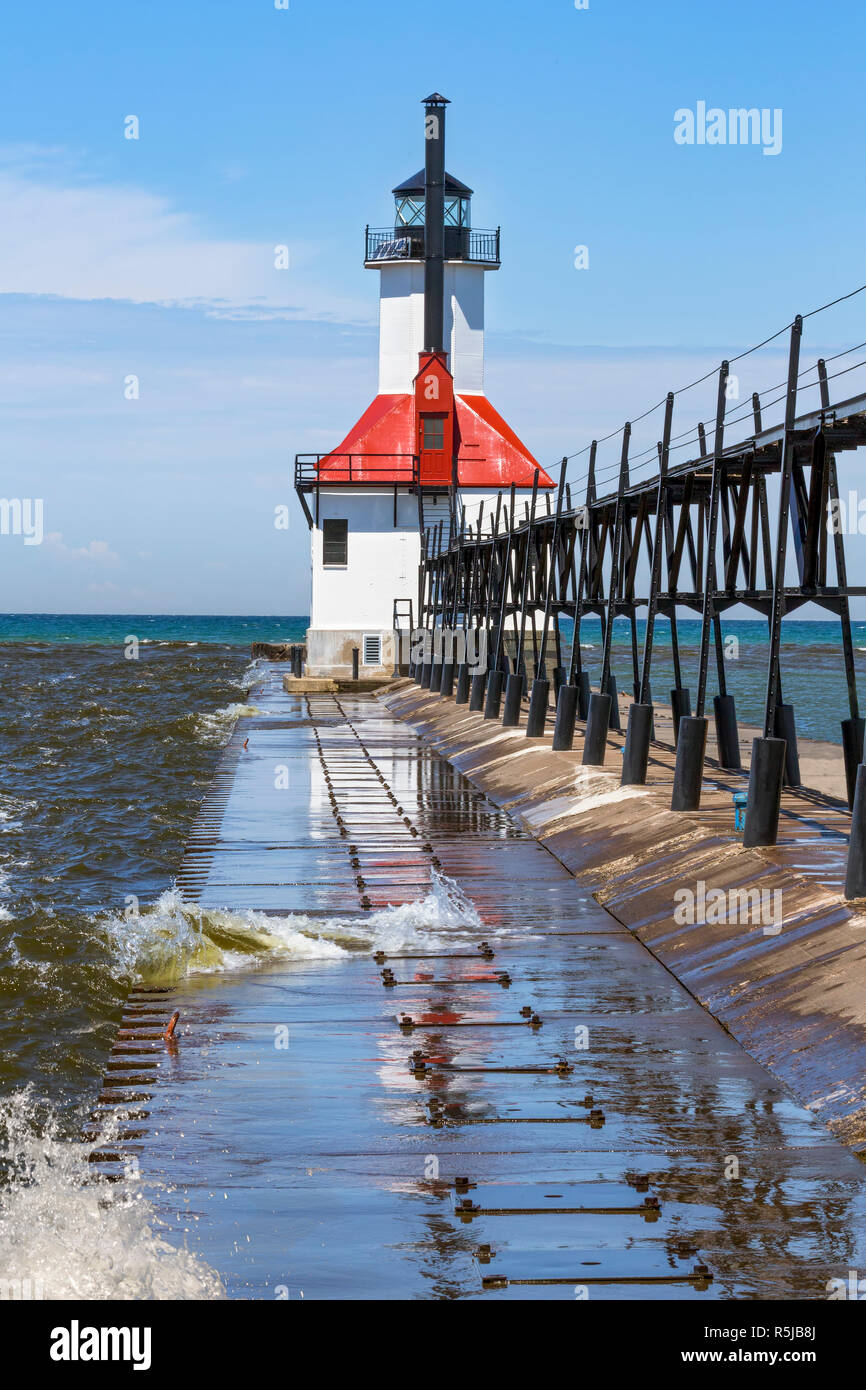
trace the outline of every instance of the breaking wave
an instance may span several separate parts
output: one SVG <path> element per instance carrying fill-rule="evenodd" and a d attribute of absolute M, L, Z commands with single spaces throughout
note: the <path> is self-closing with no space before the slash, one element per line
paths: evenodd
<path fill-rule="evenodd" d="M 119 974 L 154 984 L 173 984 L 188 975 L 248 969 L 280 958 L 337 960 L 353 951 L 398 949 L 409 944 L 432 944 L 456 932 L 476 932 L 483 927 L 477 911 L 452 879 L 433 870 L 429 892 L 419 901 L 385 908 L 360 916 L 312 917 L 302 913 L 271 915 L 260 912 L 203 907 L 184 901 L 176 891 L 163 892 L 153 905 L 122 914 L 101 914 L 95 919 L 110 936 Z"/>
<path fill-rule="evenodd" d="M 122 1113 L 109 1120 L 99 1135 L 85 1142 L 64 1138 L 55 1119 L 38 1116 L 31 1087 L 0 1101 L 0 1173 L 5 1179 L 0 1198 L 0 1295 L 1 1299 L 176 1300 L 223 1298 L 226 1292 L 217 1273 L 187 1248 L 170 1243 L 161 1232 L 162 1223 L 147 1196 L 143 1182 L 130 1170 L 120 1183 L 100 1179 L 88 1157 L 95 1147 L 111 1141 L 122 1120 Z"/>
<path fill-rule="evenodd" d="M 122 974 L 138 977 L 146 983 L 171 984 L 190 974 L 218 972 L 248 967 L 263 959 L 284 956 L 288 958 L 340 957 L 344 953 L 340 946 L 307 930 L 313 921 L 304 917 L 271 917 L 259 912 L 200 907 L 182 900 L 176 891 L 166 891 L 149 907 L 101 919 L 113 938 L 117 963 Z"/>
<path fill-rule="evenodd" d="M 220 747 L 227 744 L 236 723 L 239 718 L 257 715 L 261 712 L 249 703 L 236 702 L 216 710 L 194 716 L 192 725 L 193 735 L 197 742 L 209 747 Z"/>

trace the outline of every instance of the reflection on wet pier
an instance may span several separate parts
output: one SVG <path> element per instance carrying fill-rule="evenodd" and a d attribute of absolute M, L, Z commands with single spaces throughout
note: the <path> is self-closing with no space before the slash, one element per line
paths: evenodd
<path fill-rule="evenodd" d="M 131 1101 L 123 1155 L 135 1155 L 175 1241 L 185 1240 L 221 1274 L 230 1297 L 372 1299 L 645 1298 L 682 1299 L 825 1297 L 826 1282 L 859 1266 L 865 1204 L 860 1165 L 711 1018 L 644 947 L 579 888 L 560 863 L 372 697 L 286 694 L 279 669 L 263 667 L 262 685 L 249 696 L 258 713 L 240 722 L 192 836 L 179 887 L 190 902 L 295 919 L 312 953 L 275 955 L 257 967 L 189 978 L 169 992 L 139 991 L 132 1000 L 110 1069 L 112 1101 Z M 182 1015 L 175 1044 L 162 1041 L 159 1026 L 176 1008 Z"/>

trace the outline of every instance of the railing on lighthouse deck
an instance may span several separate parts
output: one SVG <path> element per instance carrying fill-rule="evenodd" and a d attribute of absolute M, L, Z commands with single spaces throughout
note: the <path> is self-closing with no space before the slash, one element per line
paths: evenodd
<path fill-rule="evenodd" d="M 425 252 L 425 229 L 423 224 L 396 228 L 372 228 L 367 226 L 365 230 L 365 264 L 369 266 L 395 260 L 423 260 Z M 500 229 L 479 229 L 445 226 L 444 231 L 445 259 L 496 266 L 500 265 Z"/>
<path fill-rule="evenodd" d="M 319 525 L 319 495 L 321 487 L 378 486 L 394 489 L 394 524 L 397 525 L 397 497 L 399 488 L 409 488 L 420 493 L 420 455 L 398 452 L 386 454 L 358 453 L 331 452 L 295 455 L 294 485 L 309 525 Z M 315 493 L 315 517 L 310 511 L 305 499 L 305 493 Z"/>

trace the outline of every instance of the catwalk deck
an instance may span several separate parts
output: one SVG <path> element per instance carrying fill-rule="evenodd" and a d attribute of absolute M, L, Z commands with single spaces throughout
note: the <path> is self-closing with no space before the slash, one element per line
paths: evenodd
<path fill-rule="evenodd" d="M 131 1111 L 122 1157 L 135 1156 L 172 1241 L 184 1241 L 220 1272 L 230 1297 L 347 1299 L 824 1298 L 826 1282 L 861 1266 L 865 1207 L 861 1166 L 732 1039 L 633 935 L 596 904 L 556 859 L 372 696 L 287 695 L 278 667 L 266 667 L 250 699 L 258 713 L 240 721 L 190 840 L 178 887 L 191 903 L 278 915 L 303 914 L 302 927 L 348 948 L 325 958 L 276 958 L 218 975 L 191 977 L 167 993 L 140 991 L 132 997 L 108 1096 Z M 473 908 L 432 906 L 417 912 L 440 874 L 454 880 Z M 179 1009 L 176 1046 L 160 1040 L 161 1024 Z M 402 920 L 415 903 L 416 926 Z"/>

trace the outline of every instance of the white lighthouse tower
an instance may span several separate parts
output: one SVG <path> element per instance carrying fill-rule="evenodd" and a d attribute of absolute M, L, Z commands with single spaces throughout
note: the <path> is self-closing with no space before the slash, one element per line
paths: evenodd
<path fill-rule="evenodd" d="M 437 93 L 425 99 L 425 169 L 396 187 L 394 226 L 366 231 L 365 265 L 380 273 L 379 394 L 340 445 L 328 454 L 296 456 L 295 485 L 311 531 L 312 588 L 310 625 L 307 635 L 307 675 L 340 678 L 352 676 L 354 648 L 359 649 L 361 677 L 390 676 L 396 661 L 394 630 L 399 617 L 405 627 L 417 611 L 418 571 L 425 532 L 442 524 L 446 539 L 464 510 L 468 525 L 495 510 L 497 493 L 512 486 L 528 496 L 539 465 L 484 395 L 484 276 L 499 267 L 499 231 L 478 231 L 471 226 L 471 189 L 445 171 L 445 98 Z M 553 488 L 550 477 L 540 469 L 538 487 Z"/>

